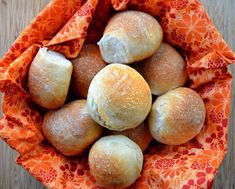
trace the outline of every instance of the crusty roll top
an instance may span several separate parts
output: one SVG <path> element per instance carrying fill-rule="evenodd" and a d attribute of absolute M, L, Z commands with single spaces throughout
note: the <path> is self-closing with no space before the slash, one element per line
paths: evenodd
<path fill-rule="evenodd" d="M 122 135 L 117 135 L 113 136 L 107 136 L 100 139 L 93 145 L 90 151 L 89 156 L 89 166 L 92 174 L 98 183 L 102 186 L 112 189 L 120 189 L 124 188 L 133 184 L 140 175 L 142 169 L 143 163 L 143 155 L 141 150 L 138 145 L 126 137 Z"/>
<path fill-rule="evenodd" d="M 88 89 L 91 82 L 93 78 L 98 72 L 99 71 L 106 66 L 106 65 L 101 56 L 100 51 L 98 46 L 94 44 L 85 44 L 81 50 L 79 56 L 75 59 L 72 60 L 73 68 L 73 72 L 71 82 L 71 87 L 74 94 L 78 97 L 83 98 L 87 98 Z"/>
<path fill-rule="evenodd" d="M 154 55 L 140 62 L 133 65 L 136 70 L 145 78 L 149 85 L 151 89 L 152 94 L 156 95 L 160 95 L 172 89 L 182 86 L 186 83 L 187 77 L 186 68 L 186 64 L 183 58 L 182 57 L 173 47 L 166 43 L 162 43 L 160 47 Z"/>
<path fill-rule="evenodd" d="M 154 103 L 151 110 L 149 117 L 149 125 L 150 131 L 153 137 L 160 142 L 170 145 L 178 145 L 187 142 L 197 135 L 200 131 L 204 123 L 205 119 L 205 107 L 204 103 L 199 94 L 191 89 L 182 87 L 170 91 L 165 94 L 157 99 Z"/>
<path fill-rule="evenodd" d="M 104 34 L 98 44 L 100 48 L 102 56 L 106 62 L 111 63 L 130 63 L 141 60 L 150 56 L 158 49 L 162 40 L 163 33 L 161 27 L 155 18 L 143 12 L 135 11 L 127 11 L 115 14 L 109 21 L 105 29 Z"/>
<path fill-rule="evenodd" d="M 87 100 L 78 100 L 70 103 L 57 110 L 51 111 L 46 114 L 43 121 L 42 128 L 43 132 L 46 137 L 56 148 L 58 150 L 63 154 L 67 156 L 76 155 L 82 153 L 90 145 L 101 136 L 103 129 L 100 125 L 93 121 L 89 115 L 87 108 Z"/>
<path fill-rule="evenodd" d="M 132 68 L 128 66 L 120 64 L 112 64 L 107 66 L 98 73 L 94 78 L 91 83 L 88 93 L 88 106 L 90 114 L 94 120 L 95 120 L 100 124 L 112 130 L 123 130 L 136 127 L 142 122 L 143 122 L 151 108 L 151 93 L 150 89 L 148 85 L 141 75 Z"/>
<path fill-rule="evenodd" d="M 72 71 L 72 65 L 70 61 L 65 58 L 62 54 L 52 51 L 51 51 L 46 48 L 41 48 L 34 59 L 31 65 L 29 70 L 28 83 L 29 90 L 31 95 L 34 102 L 46 108 L 50 109 L 54 109 L 59 107 L 63 105 L 66 99 L 70 83 Z"/>

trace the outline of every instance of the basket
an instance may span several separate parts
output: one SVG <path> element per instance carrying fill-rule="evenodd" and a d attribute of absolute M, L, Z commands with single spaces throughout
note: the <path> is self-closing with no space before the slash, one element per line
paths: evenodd
<path fill-rule="evenodd" d="M 63 189 L 73 189 L 77 188 L 88 189 L 101 189 L 90 173 L 87 158 L 87 153 L 74 157 L 66 157 L 62 155 L 50 144 L 43 137 L 40 127 L 43 116 L 43 110 L 32 102 L 27 86 L 27 74 L 31 63 L 39 48 L 44 46 L 62 53 L 69 59 L 77 57 L 84 42 L 94 43 L 98 41 L 108 20 L 113 13 L 128 9 L 140 10 L 149 13 L 158 19 L 164 31 L 164 40 L 175 46 L 187 60 L 188 86 L 198 92 L 204 100 L 206 107 L 206 120 L 202 130 L 192 141 L 180 146 L 166 146 L 153 142 L 144 154 L 144 166 L 141 177 L 129 188 L 138 189 L 202 188 L 211 188 L 215 174 L 227 150 L 227 132 L 231 93 L 231 84 L 232 78 L 227 66 L 235 61 L 235 56 L 223 39 L 213 24 L 199 0 L 86 0 L 52 0 L 46 7 L 19 36 L 6 54 L 0 61 L 0 89 L 3 94 L 2 107 L 4 114 L 0 121 L 0 136 L 8 145 L 19 153 L 16 162 L 28 171 L 48 188 Z"/>

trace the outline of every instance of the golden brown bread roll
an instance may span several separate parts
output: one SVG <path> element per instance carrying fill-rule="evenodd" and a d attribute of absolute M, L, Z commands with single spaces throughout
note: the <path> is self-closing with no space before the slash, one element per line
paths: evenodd
<path fill-rule="evenodd" d="M 70 83 L 72 72 L 72 65 L 70 61 L 66 59 L 63 55 L 54 51 L 51 51 L 46 48 L 41 48 L 34 59 L 31 65 L 29 70 L 28 81 L 28 87 L 33 101 L 39 105 L 48 109 L 54 109 L 59 107 L 63 105 L 66 99 Z"/>
<path fill-rule="evenodd" d="M 92 118 L 101 125 L 111 130 L 124 130 L 136 127 L 144 121 L 148 114 L 151 108 L 151 104 L 152 98 L 150 89 L 147 83 L 143 78 L 137 71 L 130 67 L 126 65 L 120 64 L 110 64 L 101 70 L 93 79 L 89 88 L 88 95 L 88 106 L 89 112 Z"/>
<path fill-rule="evenodd" d="M 99 71 L 106 66 L 106 65 L 101 56 L 100 51 L 98 46 L 94 44 L 85 44 L 81 50 L 80 54 L 79 55 L 76 59 L 72 60 L 73 68 L 73 72 L 71 82 L 71 87 L 73 92 L 77 97 L 86 98 L 87 98 L 88 89 L 91 81 L 98 71 Z"/>
<path fill-rule="evenodd" d="M 163 95 L 157 98 L 153 105 L 150 113 L 148 118 L 149 122 L 149 128 L 150 132 L 155 139 L 160 142 L 169 145 L 180 145 L 186 143 L 198 134 L 203 126 L 205 120 L 205 116 L 206 112 L 204 103 L 200 95 L 191 89 L 182 87 L 170 91 Z"/>
<path fill-rule="evenodd" d="M 70 103 L 57 110 L 51 111 L 46 114 L 44 118 L 42 126 L 42 130 L 47 140 L 53 144 L 55 148 L 63 154 L 67 156 L 71 156 L 79 154 L 83 152 L 90 145 L 98 139 L 102 134 L 103 128 L 91 119 L 88 112 L 86 104 L 88 102 L 85 100 L 78 100 Z"/>
<path fill-rule="evenodd" d="M 98 43 L 100 48 L 102 56 L 105 61 L 109 63 L 131 63 L 142 60 L 152 55 L 156 52 L 160 45 L 162 41 L 163 36 L 163 32 L 161 27 L 155 18 L 143 12 L 135 11 L 123 11 L 123 12 L 115 14 L 109 21 L 105 29 L 103 36 Z"/>
<path fill-rule="evenodd" d="M 110 189 L 121 189 L 129 186 L 134 183 L 136 179 L 140 176 L 143 164 L 143 155 L 141 150 L 138 145 L 128 138 L 122 135 L 114 135 L 112 136 L 107 136 L 103 137 L 96 142 L 92 147 L 89 153 L 89 165 L 91 173 L 99 184 Z"/>
<path fill-rule="evenodd" d="M 150 86 L 152 94 L 156 95 L 160 95 L 172 89 L 182 86 L 186 83 L 187 78 L 186 69 L 186 64 L 183 58 L 182 57 L 173 47 L 166 43 L 162 43 L 160 47 L 156 53 L 152 56 L 151 57 L 144 60 L 143 61 L 133 65 L 133 66 L 146 80 Z"/>
<path fill-rule="evenodd" d="M 133 141 L 137 144 L 139 145 L 139 146 L 142 150 L 143 151 L 147 148 L 149 144 L 152 140 L 153 139 L 149 131 L 148 122 L 146 119 L 145 121 L 138 126 L 132 129 L 130 129 L 122 131 L 116 131 L 108 130 L 107 133 L 109 135 L 123 135 L 127 137 Z"/>

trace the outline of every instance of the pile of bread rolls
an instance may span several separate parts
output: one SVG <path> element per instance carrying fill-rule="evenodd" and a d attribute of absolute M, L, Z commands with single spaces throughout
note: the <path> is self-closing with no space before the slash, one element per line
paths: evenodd
<path fill-rule="evenodd" d="M 89 165 L 91 173 L 97 182 L 102 186 L 108 188 L 124 188 L 130 186 L 141 174 L 143 163 L 143 153 L 153 138 L 162 144 L 171 145 L 180 145 L 186 143 L 199 133 L 204 123 L 205 117 L 205 107 L 202 99 L 196 92 L 189 88 L 183 87 L 187 81 L 186 64 L 181 55 L 170 45 L 163 42 L 163 32 L 157 20 L 148 14 L 137 11 L 126 11 L 116 14 L 110 19 L 98 44 L 85 44 L 78 57 L 73 60 L 68 60 L 61 54 L 44 48 L 40 49 L 33 61 L 29 70 L 28 81 L 28 88 L 34 102 L 39 105 L 49 110 L 45 115 L 42 125 L 42 130 L 45 137 L 58 151 L 67 156 L 74 156 L 80 154 L 89 149 Z M 76 96 L 76 100 L 65 104 L 69 92 Z M 156 95 L 156 100 L 152 103 L 152 95 Z"/>

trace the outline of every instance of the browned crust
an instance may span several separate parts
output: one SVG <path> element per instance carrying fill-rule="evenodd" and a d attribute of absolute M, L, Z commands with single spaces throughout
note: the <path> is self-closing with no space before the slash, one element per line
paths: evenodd
<path fill-rule="evenodd" d="M 153 104 L 151 112 L 149 116 L 149 123 L 150 131 L 155 139 L 165 144 L 172 145 L 179 145 L 187 142 L 197 135 L 200 131 L 204 123 L 206 114 L 205 106 L 203 101 L 199 94 L 191 89 L 182 87 L 170 91 L 165 94 L 157 99 Z"/>
<path fill-rule="evenodd" d="M 96 75 L 90 86 L 89 91 L 88 98 L 89 110 L 93 118 L 100 124 L 112 130 L 123 130 L 132 128 L 137 127 L 140 123 L 144 121 L 148 114 L 150 110 L 152 101 L 150 88 L 147 83 L 141 75 L 129 66 L 121 64 L 112 64 L 107 66 Z"/>
<path fill-rule="evenodd" d="M 127 63 L 131 63 L 142 60 L 154 54 L 157 50 L 162 42 L 163 34 L 162 28 L 156 19 L 150 15 L 143 12 L 130 10 L 115 14 L 115 15 L 111 18 L 106 26 L 103 37 L 110 35 L 119 40 L 123 43 L 128 54 L 128 58 L 130 62 L 124 62 Z M 131 52 L 135 52 L 134 48 L 135 49 L 141 49 L 140 53 L 136 53 L 132 54 Z M 114 61 L 109 63 L 115 63 Z M 122 61 L 117 63 L 123 63 Z"/>
<path fill-rule="evenodd" d="M 80 154 L 90 145 L 101 136 L 103 131 L 102 127 L 92 120 L 87 110 L 86 104 L 86 100 L 78 100 L 70 103 L 57 110 L 48 112 L 45 116 L 43 122 L 42 126 L 42 130 L 45 136 L 48 140 L 50 142 L 63 154 L 68 156 Z"/>
<path fill-rule="evenodd" d="M 71 87 L 73 92 L 77 97 L 86 98 L 87 98 L 88 89 L 91 82 L 93 78 L 100 70 L 106 66 L 106 64 L 103 60 L 101 56 L 100 51 L 98 46 L 94 44 L 85 44 L 82 49 L 79 55 L 76 59 L 72 60 L 73 68 L 73 72 L 71 82 Z"/>
<path fill-rule="evenodd" d="M 186 67 L 186 63 L 182 57 L 173 47 L 166 43 L 162 43 L 162 44 L 158 50 L 154 55 L 147 59 L 143 61 L 133 65 L 133 66 L 146 80 L 150 86 L 152 94 L 159 95 L 160 95 L 170 90 L 184 85 L 187 79 Z"/>
<path fill-rule="evenodd" d="M 91 173 L 99 184 L 107 188 L 114 189 L 121 189 L 133 184 L 136 179 L 140 176 L 141 169 L 143 161 L 143 155 L 140 148 L 136 144 L 126 137 L 122 135 L 117 135 L 113 136 L 107 136 L 102 138 L 93 145 L 90 151 L 89 156 L 89 165 Z"/>
<path fill-rule="evenodd" d="M 122 188 L 122 185 L 125 184 L 125 179 L 129 179 L 127 178 L 122 178 L 125 173 L 125 167 L 121 166 L 119 166 L 123 164 L 123 160 L 118 158 L 114 156 L 110 156 L 102 151 L 102 149 L 96 148 L 95 152 L 92 151 L 91 153 L 95 153 L 95 155 L 91 154 L 89 162 L 93 162 L 89 164 L 91 170 L 93 170 L 92 173 L 96 180 L 103 186 L 110 188 L 114 188 L 119 189 L 117 188 Z"/>
<path fill-rule="evenodd" d="M 152 140 L 153 139 L 149 131 L 148 122 L 148 120 L 145 120 L 144 122 L 137 127 L 135 128 L 122 131 L 116 131 L 108 130 L 107 133 L 109 135 L 122 135 L 126 136 L 132 140 L 139 145 L 143 152 L 146 148 L 147 148 L 149 144 Z"/>
<path fill-rule="evenodd" d="M 28 80 L 28 85 L 29 91 L 34 102 L 43 107 L 50 109 L 55 109 L 61 107 L 65 102 L 68 91 L 72 73 L 72 66 L 71 62 L 66 59 L 63 55 L 54 51 L 51 51 L 46 48 L 40 48 L 31 65 L 29 69 Z"/>

